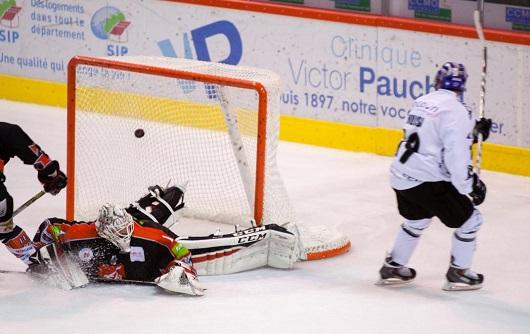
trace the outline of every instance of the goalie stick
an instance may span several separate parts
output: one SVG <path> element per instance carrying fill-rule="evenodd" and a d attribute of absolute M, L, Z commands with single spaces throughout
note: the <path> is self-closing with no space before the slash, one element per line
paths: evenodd
<path fill-rule="evenodd" d="M 156 282 L 146 281 L 135 280 L 119 279 L 110 279 L 98 277 L 94 277 L 90 276 L 89 279 L 95 283 L 104 283 L 132 285 L 140 285 L 153 286 L 157 286 Z M 29 272 L 20 270 L 14 270 L 0 269 L 0 274 L 9 274 L 22 275 L 27 276 Z"/>
<path fill-rule="evenodd" d="M 127 285 L 131 285 L 146 286 L 155 287 L 160 289 L 166 293 L 181 295 L 184 293 L 180 293 L 166 289 L 157 283 L 153 281 L 146 281 L 123 279 L 110 279 L 99 277 L 95 277 L 89 276 L 90 283 L 103 284 Z M 0 274 L 17 275 L 21 275 L 28 276 L 28 273 L 26 271 L 12 270 L 0 269 Z M 70 288 L 68 287 L 63 287 L 57 284 L 52 284 L 58 287 L 65 290 L 70 290 L 77 287 Z M 202 287 L 201 294 L 195 292 L 194 295 L 201 296 L 207 289 Z M 84 285 L 78 287 L 83 287 L 87 285 L 83 284 Z"/>
<path fill-rule="evenodd" d="M 476 31 L 482 46 L 482 62 L 481 85 L 481 89 L 479 105 L 479 119 L 484 117 L 485 100 L 486 86 L 487 62 L 487 48 L 485 42 L 485 38 L 483 30 L 482 20 L 481 13 L 478 9 L 474 11 L 474 22 Z M 482 157 L 482 146 L 483 138 L 480 132 L 477 139 L 476 154 L 474 163 L 475 173 L 480 176 L 481 163 Z"/>

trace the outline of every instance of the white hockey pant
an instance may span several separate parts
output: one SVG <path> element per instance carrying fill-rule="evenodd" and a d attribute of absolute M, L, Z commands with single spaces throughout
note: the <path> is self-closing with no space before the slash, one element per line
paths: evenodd
<path fill-rule="evenodd" d="M 468 269 L 471 268 L 474 253 L 476 246 L 476 236 L 483 222 L 482 217 L 479 211 L 475 209 L 470 217 L 462 226 L 455 230 L 452 237 L 451 262 L 451 266 L 464 269 Z"/>
<path fill-rule="evenodd" d="M 428 228 L 432 222 L 432 219 L 413 220 L 407 220 L 402 224 L 397 236 L 391 252 L 392 260 L 398 264 L 406 266 L 408 263 L 415 249 L 424 230 Z"/>

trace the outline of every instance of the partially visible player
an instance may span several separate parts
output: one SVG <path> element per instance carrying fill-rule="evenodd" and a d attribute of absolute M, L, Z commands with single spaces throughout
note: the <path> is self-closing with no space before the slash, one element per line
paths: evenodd
<path fill-rule="evenodd" d="M 491 119 L 474 120 L 471 111 L 462 101 L 467 75 L 464 65 L 448 62 L 443 65 L 436 74 L 435 83 L 436 90 L 415 100 L 404 126 L 405 139 L 400 143 L 391 168 L 391 185 L 395 192 L 399 212 L 405 219 L 395 241 L 380 270 L 380 284 L 387 284 L 409 282 L 415 278 L 417 272 L 407 265 L 423 232 L 430 226 L 433 217 L 438 217 L 445 226 L 455 229 L 452 238 L 450 264 L 446 276 L 445 290 L 470 290 L 482 287 L 484 276 L 471 270 L 476 241 L 476 236 L 483 222 L 482 216 L 476 207 L 484 201 L 486 194 L 486 186 L 472 170 L 471 161 L 471 147 L 480 134 L 485 141 L 488 137 L 491 126 Z"/>
<path fill-rule="evenodd" d="M 64 173 L 60 169 L 59 164 L 56 160 L 52 160 L 24 131 L 20 126 L 4 122 L 0 122 L 0 239 L 10 252 L 27 264 L 37 261 L 34 255 L 36 251 L 25 231 L 13 223 L 13 198 L 9 193 L 4 183 L 5 182 L 4 167 L 11 158 L 18 157 L 24 164 L 31 165 L 37 170 L 37 177 L 43 186 L 45 191 L 54 195 L 58 194 L 62 189 L 66 187 L 67 179 Z"/>

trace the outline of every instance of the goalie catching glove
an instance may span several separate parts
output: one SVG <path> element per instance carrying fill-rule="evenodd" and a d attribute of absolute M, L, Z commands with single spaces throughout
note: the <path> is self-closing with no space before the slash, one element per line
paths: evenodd
<path fill-rule="evenodd" d="M 184 191 L 180 188 L 182 187 L 174 186 L 163 188 L 157 185 L 148 188 L 148 193 L 137 201 L 133 203 L 125 210 L 139 221 L 148 221 L 159 224 L 167 228 L 169 228 L 177 222 L 181 214 L 179 211 L 184 207 Z"/>
<path fill-rule="evenodd" d="M 205 289 L 201 287 L 198 281 L 197 273 L 193 267 L 181 261 L 175 261 L 175 262 L 166 273 L 155 279 L 157 286 L 169 292 L 180 293 L 191 295 L 200 296 L 204 295 Z"/>

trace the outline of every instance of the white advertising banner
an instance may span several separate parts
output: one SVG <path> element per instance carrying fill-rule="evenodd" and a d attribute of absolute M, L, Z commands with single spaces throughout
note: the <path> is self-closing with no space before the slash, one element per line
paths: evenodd
<path fill-rule="evenodd" d="M 74 55 L 112 56 L 131 55 L 150 55 L 191 58 L 267 68 L 280 74 L 283 81 L 282 114 L 359 125 L 399 128 L 409 109 L 413 99 L 431 90 L 436 68 L 446 61 L 462 62 L 468 67 L 469 79 L 465 101 L 475 109 L 479 102 L 482 55 L 479 40 L 408 31 L 332 22 L 162 1 L 95 0 L 91 1 L 0 0 L 0 73 L 65 83 L 67 62 Z M 492 42 L 487 44 L 489 53 L 486 104 L 486 115 L 495 119 L 491 142 L 530 148 L 530 95 L 526 86 L 530 80 L 530 46 Z"/>

